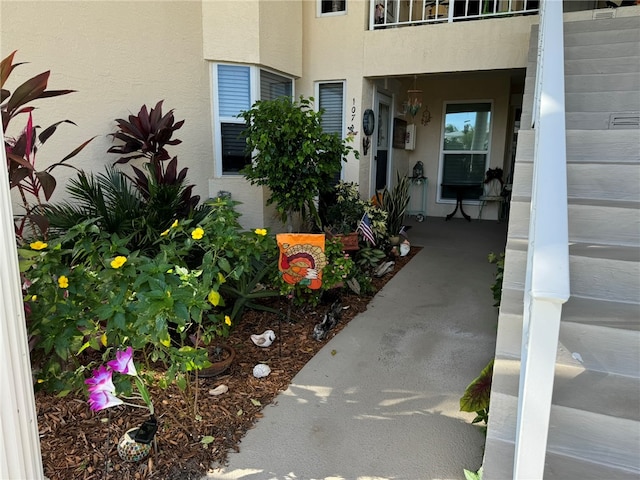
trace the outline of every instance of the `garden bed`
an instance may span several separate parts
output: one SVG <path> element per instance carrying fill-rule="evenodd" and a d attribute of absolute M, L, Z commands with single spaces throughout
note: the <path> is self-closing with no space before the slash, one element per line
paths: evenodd
<path fill-rule="evenodd" d="M 322 342 L 310 338 L 314 325 L 321 321 L 327 306 L 312 308 L 291 308 L 292 322 L 280 321 L 275 314 L 247 310 L 226 340 L 237 352 L 232 366 L 221 376 L 197 380 L 197 413 L 194 412 L 195 388 L 187 396 L 174 387 L 164 390 L 152 388 L 151 392 L 160 426 L 156 436 L 158 451 L 138 463 L 122 462 L 116 448 L 119 437 L 128 429 L 142 423 L 141 410 L 119 406 L 94 413 L 89 408 L 84 395 L 60 398 L 43 392 L 36 393 L 36 403 L 45 475 L 51 480 L 92 479 L 199 479 L 212 467 L 224 465 L 228 452 L 240 450 L 242 437 L 262 415 L 263 407 L 272 402 L 278 393 L 286 389 L 294 376 L 314 355 L 354 317 L 365 310 L 372 296 L 359 296 L 345 292 L 341 300 L 344 307 L 342 319 Z M 383 287 L 420 249 L 414 247 L 406 257 L 397 258 L 394 270 L 383 277 L 372 279 L 376 291 Z M 258 348 L 251 342 L 250 335 L 263 332 L 267 329 L 273 329 L 278 337 L 270 348 Z M 267 363 L 272 371 L 268 377 L 259 379 L 253 378 L 252 369 L 258 363 Z M 219 396 L 209 395 L 208 391 L 221 384 L 228 385 L 229 391 Z M 279 300 L 271 305 L 287 313 L 287 303 Z"/>

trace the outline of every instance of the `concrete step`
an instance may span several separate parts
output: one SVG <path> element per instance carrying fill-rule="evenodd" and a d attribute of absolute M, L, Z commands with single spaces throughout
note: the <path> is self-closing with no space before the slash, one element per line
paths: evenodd
<path fill-rule="evenodd" d="M 624 419 L 552 404 L 544 480 L 553 479 L 582 478 L 595 479 L 632 479 L 640 475 L 640 458 L 637 454 L 640 449 L 640 424 L 634 420 Z M 501 393 L 499 385 L 492 390 L 486 450 L 493 458 L 493 462 L 485 455 L 485 478 L 511 478 L 513 448 L 517 407 L 517 396 Z M 520 362 L 506 361 L 497 361 L 493 375 L 498 372 L 501 379 L 516 380 Z M 501 428 L 493 428 L 494 423 Z"/>
<path fill-rule="evenodd" d="M 577 242 L 601 246 L 618 245 L 633 247 L 640 243 L 640 209 L 627 207 L 631 204 L 620 206 L 586 204 L 570 201 L 568 207 L 569 237 L 570 242 Z M 516 197 L 511 199 L 510 214 L 509 235 L 513 238 L 526 239 L 528 234 L 530 211 L 530 198 Z"/>
<path fill-rule="evenodd" d="M 573 129 L 566 132 L 566 154 L 568 163 L 585 163 L 640 164 L 640 129 L 627 129 L 580 130 Z M 518 133 L 517 162 L 533 162 L 535 134 L 534 130 L 520 130 Z"/>
<path fill-rule="evenodd" d="M 582 199 L 596 206 L 601 202 L 628 202 L 632 208 L 637 207 L 640 200 L 640 163 L 615 164 L 611 163 L 576 163 L 567 163 L 567 193 L 569 199 Z M 534 163 L 521 160 L 515 165 L 513 184 L 513 194 L 519 197 L 531 197 L 531 183 L 534 167 Z"/>
<path fill-rule="evenodd" d="M 569 250 L 571 295 L 576 295 L 582 297 L 606 299 L 617 302 L 628 303 L 638 303 L 640 288 L 640 263 L 639 258 L 640 248 L 636 247 L 608 246 L 577 244 L 571 244 Z M 504 288 L 524 289 L 524 275 L 527 259 L 527 240 L 509 238 L 507 242 L 503 284 Z M 615 284 L 614 290 L 610 287 Z"/>
<path fill-rule="evenodd" d="M 589 479 L 594 480 L 637 480 L 638 476 L 628 470 L 610 466 L 601 465 L 585 459 L 577 459 L 548 452 L 546 458 L 544 476 L 545 480 Z M 485 460 L 483 471 L 485 479 L 503 479 L 512 478 L 514 444 L 491 437 L 487 437 L 485 450 L 490 452 L 492 461 Z"/>
<path fill-rule="evenodd" d="M 640 331 L 640 304 L 636 302 L 618 302 L 602 299 L 572 295 L 563 306 L 562 313 L 562 321 L 595 326 L 628 330 L 636 332 Z M 524 306 L 524 291 L 505 287 L 502 292 L 502 304 L 499 312 L 504 315 L 522 315 Z"/>
<path fill-rule="evenodd" d="M 560 329 L 556 375 L 561 370 L 565 376 L 586 371 L 615 376 L 627 379 L 632 396 L 619 392 L 621 398 L 634 399 L 627 412 L 622 405 L 617 409 L 626 413 L 617 415 L 640 420 L 640 369 L 640 352 L 637 347 L 640 343 L 640 331 L 566 321 L 563 314 Z M 496 344 L 496 357 L 520 359 L 522 331 L 522 316 L 517 314 L 508 314 L 501 310 L 499 318 L 500 330 Z M 595 412 L 612 415 L 609 404 L 602 403 L 594 397 L 594 406 L 587 408 Z M 588 399 L 589 393 L 587 388 L 579 400 L 584 403 Z M 574 405 L 569 396 L 559 403 L 571 406 Z M 625 383 L 611 378 L 611 383 Z M 597 384 L 593 383 L 594 392 Z M 513 394 L 517 393 L 517 386 Z"/>

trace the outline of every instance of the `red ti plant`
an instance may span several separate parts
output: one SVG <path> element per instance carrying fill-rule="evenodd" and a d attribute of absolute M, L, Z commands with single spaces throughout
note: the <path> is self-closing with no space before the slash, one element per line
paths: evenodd
<path fill-rule="evenodd" d="M 123 144 L 114 146 L 108 149 L 108 153 L 115 153 L 123 155 L 114 163 L 124 164 L 134 159 L 145 158 L 149 161 L 145 166 L 149 172 L 147 173 L 132 165 L 135 176 L 133 180 L 139 192 L 146 201 L 151 203 L 159 196 L 161 191 L 173 190 L 173 194 L 176 198 L 175 211 L 172 213 L 184 218 L 196 207 L 199 201 L 199 196 L 192 196 L 193 185 L 184 185 L 188 168 L 182 168 L 178 173 L 178 162 L 177 157 L 171 157 L 165 147 L 182 143 L 179 139 L 172 138 L 174 132 L 183 126 L 185 120 L 175 121 L 172 108 L 163 116 L 162 109 L 163 99 L 149 110 L 146 105 L 142 106 L 138 115 L 129 115 L 128 120 L 122 119 L 115 119 L 119 130 L 111 135 L 115 140 L 120 140 Z"/>
<path fill-rule="evenodd" d="M 16 50 L 0 62 L 0 107 L 10 188 L 17 188 L 25 214 L 16 217 L 16 237 L 21 242 L 25 235 L 24 228 L 29 223 L 32 237 L 46 237 L 48 223 L 45 217 L 36 213 L 37 208 L 50 199 L 56 187 L 55 177 L 51 174 L 52 170 L 59 166 L 73 167 L 65 162 L 78 154 L 92 139 L 87 140 L 58 162 L 52 164 L 41 170 L 36 169 L 36 158 L 38 150 L 53 134 L 61 123 L 76 124 L 69 120 L 61 120 L 43 129 L 38 125 L 34 125 L 32 113 L 36 107 L 28 104 L 35 100 L 65 95 L 75 90 L 47 90 L 50 71 L 43 72 L 24 82 L 12 92 L 4 88 L 13 70 L 22 63 L 13 63 Z M 25 127 L 17 137 L 11 138 L 6 133 L 12 120 L 23 114 L 27 115 Z"/>

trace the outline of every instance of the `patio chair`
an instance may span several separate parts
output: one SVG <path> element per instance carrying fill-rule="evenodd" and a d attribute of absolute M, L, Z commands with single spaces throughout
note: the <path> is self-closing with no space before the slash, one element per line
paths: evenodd
<path fill-rule="evenodd" d="M 483 208 L 487 202 L 498 202 L 498 212 L 502 212 L 501 211 L 502 204 L 505 200 L 505 198 L 502 194 L 503 184 L 500 178 L 492 178 L 483 184 L 483 194 L 479 197 L 480 205 L 478 219 L 481 218 Z M 500 213 L 499 214 L 498 220 L 500 220 Z"/>

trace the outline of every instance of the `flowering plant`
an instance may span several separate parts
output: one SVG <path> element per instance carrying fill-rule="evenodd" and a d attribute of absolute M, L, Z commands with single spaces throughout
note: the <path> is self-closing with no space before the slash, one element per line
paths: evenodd
<path fill-rule="evenodd" d="M 102 365 L 101 367 L 93 372 L 93 376 L 85 381 L 89 395 L 88 402 L 92 411 L 98 411 L 121 404 L 143 408 L 147 408 L 152 416 L 154 413 L 154 407 L 147 389 L 142 379 L 137 372 L 133 359 L 133 351 L 132 347 L 128 347 L 125 351 L 118 351 L 116 354 L 116 359 L 107 362 L 107 366 Z M 112 376 L 114 372 L 134 377 L 134 381 L 139 393 L 135 394 L 131 397 L 124 397 L 128 400 L 133 399 L 143 400 L 145 406 L 124 401 L 117 395 Z"/>

